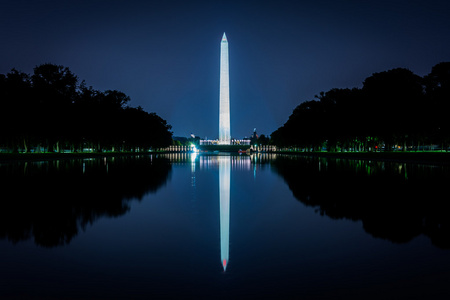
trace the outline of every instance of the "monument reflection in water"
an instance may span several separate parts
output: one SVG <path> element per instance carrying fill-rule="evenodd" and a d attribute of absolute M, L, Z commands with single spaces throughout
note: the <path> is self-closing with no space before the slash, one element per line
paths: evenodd
<path fill-rule="evenodd" d="M 229 259 L 229 229 L 230 225 L 229 221 L 230 217 L 230 180 L 231 168 L 230 157 L 224 156 L 218 156 L 219 166 L 219 182 L 220 204 L 220 232 L 221 254 L 221 261 L 225 272 L 227 265 Z"/>
<path fill-rule="evenodd" d="M 221 153 L 217 155 L 203 155 L 195 153 L 191 153 L 189 157 L 191 164 L 191 172 L 195 173 L 196 164 L 199 164 L 200 169 L 207 169 L 211 168 L 219 171 L 219 193 L 220 221 L 220 235 L 221 263 L 224 271 L 226 271 L 229 261 L 229 242 L 230 220 L 230 201 L 231 175 L 232 169 L 236 169 L 250 171 L 250 166 L 252 160 L 250 156 L 232 155 L 224 153 Z M 176 161 L 183 161 L 183 154 L 171 154 L 170 158 Z M 257 170 L 254 168 L 253 173 Z M 195 174 L 193 179 L 195 182 Z"/>

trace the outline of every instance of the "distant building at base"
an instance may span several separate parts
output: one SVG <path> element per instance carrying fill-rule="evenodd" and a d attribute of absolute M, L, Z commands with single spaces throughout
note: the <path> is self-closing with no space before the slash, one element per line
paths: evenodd
<path fill-rule="evenodd" d="M 229 145 L 249 145 L 251 144 L 251 140 L 249 139 L 240 139 L 242 140 L 231 139 Z M 221 144 L 218 139 L 214 140 L 208 140 L 204 139 L 206 140 L 200 140 L 200 145 L 219 145 Z"/>

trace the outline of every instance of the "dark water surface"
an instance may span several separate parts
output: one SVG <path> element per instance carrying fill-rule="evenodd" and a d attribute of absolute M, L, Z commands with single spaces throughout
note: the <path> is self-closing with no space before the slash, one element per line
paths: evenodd
<path fill-rule="evenodd" d="M 268 155 L 250 156 L 167 154 L 168 155 L 6 163 L 0 163 L 1 194 L 0 199 L 0 299 L 332 299 L 450 299 L 450 224 L 449 195 L 450 171 L 448 167 L 399 163 Z"/>

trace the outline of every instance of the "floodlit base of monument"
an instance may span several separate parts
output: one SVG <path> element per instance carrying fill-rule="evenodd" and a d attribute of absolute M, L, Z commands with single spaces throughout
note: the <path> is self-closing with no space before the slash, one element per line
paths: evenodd
<path fill-rule="evenodd" d="M 251 141 L 246 139 L 240 140 L 232 139 L 230 144 L 220 144 L 219 140 L 200 140 L 199 146 L 198 147 L 199 151 L 213 151 L 230 152 L 234 152 L 245 151 L 251 147 L 250 143 Z"/>
<path fill-rule="evenodd" d="M 217 140 L 200 140 L 200 145 L 243 145 L 245 146 L 250 145 L 251 141 L 252 140 L 247 139 L 235 140 L 237 139 L 232 139 L 229 144 L 224 144 L 219 142 L 221 141 Z"/>
<path fill-rule="evenodd" d="M 200 145 L 197 147 L 199 151 L 203 151 L 212 152 L 216 151 L 223 152 L 234 152 L 245 151 L 250 150 L 251 145 L 226 145 L 212 144 L 210 145 Z"/>

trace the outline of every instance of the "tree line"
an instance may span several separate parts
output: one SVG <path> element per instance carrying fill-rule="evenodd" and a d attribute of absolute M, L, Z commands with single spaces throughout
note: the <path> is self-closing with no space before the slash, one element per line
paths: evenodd
<path fill-rule="evenodd" d="M 398 68 L 374 74 L 364 80 L 362 88 L 342 89 L 332 89 L 326 92 L 322 92 L 313 100 L 304 102 L 297 106 L 285 124 L 272 133 L 271 138 L 273 143 L 280 147 L 298 148 L 307 151 L 319 151 L 323 149 L 330 151 L 372 151 L 401 149 L 402 151 L 423 149 L 425 145 L 437 145 L 443 149 L 448 149 L 450 141 L 450 123 L 447 118 L 450 110 L 450 62 L 443 62 L 433 66 L 429 74 L 423 77 L 417 75 L 405 68 Z"/>
<path fill-rule="evenodd" d="M 47 63 L 35 67 L 32 75 L 13 69 L 5 75 L 0 73 L 0 147 L 3 151 L 18 152 L 39 152 L 44 151 L 53 152 L 72 151 L 76 152 L 83 151 L 143 151 L 167 146 L 172 143 L 172 137 L 171 126 L 155 113 L 147 113 L 140 107 L 134 108 L 127 105 L 130 100 L 129 96 L 117 90 L 107 90 L 102 92 L 89 87 L 66 67 L 58 65 Z"/>

